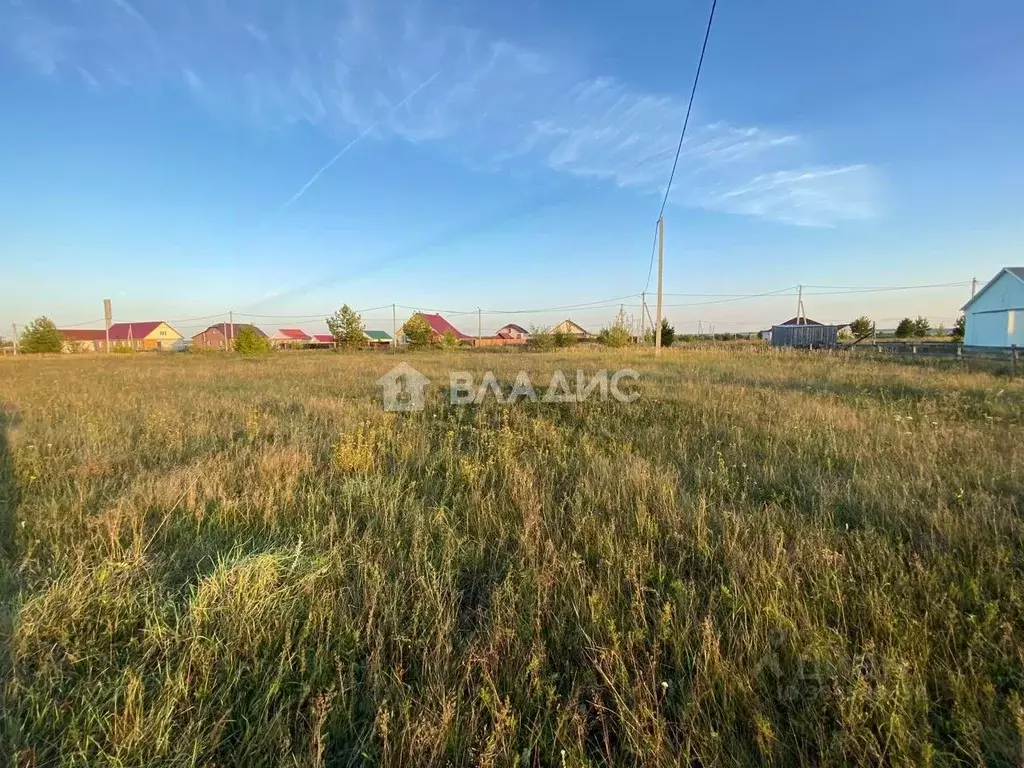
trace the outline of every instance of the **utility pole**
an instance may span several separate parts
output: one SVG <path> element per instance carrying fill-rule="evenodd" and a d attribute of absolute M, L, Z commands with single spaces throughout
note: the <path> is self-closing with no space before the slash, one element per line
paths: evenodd
<path fill-rule="evenodd" d="M 663 280 L 664 233 L 664 218 L 659 216 L 658 225 L 658 285 L 655 336 L 655 355 L 659 357 L 661 353 L 662 337 L 661 333 L 662 325 L 663 295 L 662 296 Z"/>
<path fill-rule="evenodd" d="M 109 298 L 104 300 L 105 333 L 105 352 L 110 353 L 110 340 L 109 331 L 112 324 L 112 310 L 111 301 Z"/>
<path fill-rule="evenodd" d="M 797 324 L 802 324 L 804 311 L 804 307 L 802 299 L 802 284 L 798 286 L 798 303 L 796 321 L 797 319 Z"/>
<path fill-rule="evenodd" d="M 973 299 L 976 294 L 978 280 L 975 276 L 972 280 L 971 296 Z"/>
<path fill-rule="evenodd" d="M 233 311 L 229 311 L 229 315 L 228 338 L 228 351 L 233 347 L 234 332 Z"/>
<path fill-rule="evenodd" d="M 12 330 L 13 354 L 17 355 L 19 351 L 19 340 L 17 324 L 15 322 L 12 326 Z"/>
<path fill-rule="evenodd" d="M 397 330 L 396 307 L 394 303 L 392 304 L 393 316 L 393 327 L 392 344 L 391 344 L 393 352 L 397 350 L 397 345 L 398 341 L 397 336 Z"/>
<path fill-rule="evenodd" d="M 482 311 L 478 306 L 478 340 L 482 338 Z"/>
<path fill-rule="evenodd" d="M 645 345 L 645 316 L 646 309 L 645 292 L 642 292 L 641 297 L 642 297 L 640 327 L 640 344 Z"/>

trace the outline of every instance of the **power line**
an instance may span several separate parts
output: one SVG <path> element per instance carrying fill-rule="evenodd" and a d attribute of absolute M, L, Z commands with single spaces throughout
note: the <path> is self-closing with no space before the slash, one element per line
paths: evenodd
<path fill-rule="evenodd" d="M 63 329 L 81 327 L 81 326 L 90 325 L 97 323 L 103 323 L 105 318 L 101 318 L 97 320 L 92 320 L 83 322 L 70 324 L 65 323 L 61 323 L 58 330 Z"/>
<path fill-rule="evenodd" d="M 971 285 L 971 281 L 965 281 L 961 282 L 907 286 L 873 287 L 851 288 L 838 290 L 813 292 L 803 294 L 807 296 L 842 295 L 852 294 L 914 290 L 965 287 Z M 808 286 L 818 288 L 842 288 L 838 286 Z"/>
<path fill-rule="evenodd" d="M 235 312 L 235 316 L 262 319 L 293 320 L 305 320 L 322 319 L 332 316 L 336 310 L 332 310 L 327 312 L 307 315 L 265 315 L 250 313 Z M 391 304 L 361 309 L 353 310 L 359 314 L 390 308 Z"/>
<path fill-rule="evenodd" d="M 659 231 L 657 221 L 654 228 L 654 234 L 649 265 L 649 269 L 645 286 L 644 293 L 646 293 L 649 287 L 651 278 L 653 271 L 654 260 L 656 252 L 658 236 Z"/>
<path fill-rule="evenodd" d="M 717 4 L 717 0 L 713 0 L 699 59 L 684 120 L 671 171 L 658 218 L 661 219 L 666 208 L 677 167 L 697 88 L 705 56 Z M 649 288 L 654 259 L 654 250 L 652 253 L 647 280 L 644 292 Z"/>
<path fill-rule="evenodd" d="M 729 303 L 759 298 L 791 296 L 796 287 L 792 286 L 785 288 L 764 293 L 743 295 L 703 302 L 698 302 L 679 304 L 669 304 L 664 306 L 676 308 L 684 307 L 703 306 Z"/>
<path fill-rule="evenodd" d="M 196 321 L 201 321 L 215 319 L 223 319 L 225 312 L 204 316 L 194 317 L 175 320 L 171 320 L 163 321 L 169 324 L 183 324 Z"/>
<path fill-rule="evenodd" d="M 399 308 L 415 311 L 443 313 L 451 315 L 464 315 L 481 313 L 490 315 L 495 314 L 505 315 L 539 313 L 546 312 L 588 308 L 602 308 L 597 305 L 605 305 L 612 306 L 626 299 L 640 297 L 639 293 L 571 305 L 539 308 L 510 310 L 504 309 L 475 310 L 434 309 L 427 309 L 406 305 L 395 305 Z"/>

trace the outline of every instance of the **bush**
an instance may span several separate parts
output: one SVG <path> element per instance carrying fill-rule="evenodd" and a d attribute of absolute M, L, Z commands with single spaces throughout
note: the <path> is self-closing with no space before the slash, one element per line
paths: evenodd
<path fill-rule="evenodd" d="M 627 346 L 630 342 L 630 335 L 627 329 L 621 325 L 616 325 L 608 329 L 604 329 L 599 333 L 598 340 L 602 345 L 614 348 L 619 348 Z"/>
<path fill-rule="evenodd" d="M 360 315 L 345 303 L 334 315 L 326 319 L 326 323 L 339 349 L 356 349 L 366 346 L 367 342 L 364 324 Z"/>
<path fill-rule="evenodd" d="M 52 320 L 45 316 L 41 316 L 32 321 L 20 335 L 19 351 L 28 354 L 61 353 L 63 346 L 63 339 Z"/>
<path fill-rule="evenodd" d="M 244 326 L 236 326 L 236 333 L 233 344 L 235 352 L 245 355 L 253 355 L 269 353 L 272 348 L 270 340 L 262 335 L 251 326 L 246 325 Z"/>
<path fill-rule="evenodd" d="M 532 327 L 526 344 L 527 350 L 540 352 L 545 351 L 549 351 L 556 346 L 556 336 L 559 334 L 552 334 L 548 329 L 536 327 Z"/>
<path fill-rule="evenodd" d="M 913 336 L 915 332 L 915 326 L 914 321 L 909 318 L 905 318 L 900 321 L 895 330 L 894 335 L 898 338 L 909 338 Z"/>
<path fill-rule="evenodd" d="M 440 347 L 447 349 L 452 349 L 460 346 L 460 341 L 450 329 L 443 334 L 440 340 Z"/>
<path fill-rule="evenodd" d="M 670 347 L 674 343 L 675 337 L 675 328 L 669 324 L 668 319 L 663 316 L 661 326 L 661 343 L 663 347 Z"/>
<path fill-rule="evenodd" d="M 403 325 L 402 332 L 406 339 L 407 344 L 412 348 L 425 348 L 431 345 L 432 330 L 429 324 L 423 316 L 419 314 L 415 314 Z"/>
<path fill-rule="evenodd" d="M 960 314 L 953 327 L 951 333 L 952 339 L 962 341 L 965 337 L 966 323 L 965 314 Z"/>
<path fill-rule="evenodd" d="M 556 348 L 565 348 L 573 346 L 578 343 L 577 337 L 567 331 L 558 331 L 553 336 L 553 343 Z"/>
<path fill-rule="evenodd" d="M 871 320 L 866 316 L 860 316 L 850 324 L 850 331 L 855 338 L 865 338 L 873 332 L 874 326 Z"/>

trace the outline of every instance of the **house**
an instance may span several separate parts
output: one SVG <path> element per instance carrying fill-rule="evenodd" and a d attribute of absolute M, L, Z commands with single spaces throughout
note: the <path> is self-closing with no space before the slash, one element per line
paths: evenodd
<path fill-rule="evenodd" d="M 370 347 L 389 347 L 393 345 L 394 341 L 392 337 L 386 332 L 378 330 L 368 330 L 363 332 Z"/>
<path fill-rule="evenodd" d="M 62 336 L 64 343 L 63 352 L 88 352 L 104 350 L 106 346 L 106 331 L 93 329 L 58 329 L 58 333 Z"/>
<path fill-rule="evenodd" d="M 581 326 L 570 319 L 566 319 L 551 329 L 551 333 L 555 334 L 562 333 L 567 333 L 573 335 L 579 340 L 588 340 L 596 338 L 596 336 L 587 331 Z"/>
<path fill-rule="evenodd" d="M 192 347 L 199 349 L 218 349 L 225 350 L 230 349 L 240 330 L 244 328 L 250 329 L 261 337 L 266 339 L 266 334 L 256 326 L 248 324 L 217 323 L 192 337 Z"/>
<path fill-rule="evenodd" d="M 274 347 L 299 347 L 303 346 L 311 341 L 312 337 L 300 329 L 280 329 L 268 338 Z"/>
<path fill-rule="evenodd" d="M 513 323 L 510 323 L 499 329 L 495 334 L 495 338 L 510 339 L 527 339 L 530 333 L 523 327 Z"/>
<path fill-rule="evenodd" d="M 962 307 L 966 323 L 964 344 L 969 346 L 996 347 L 1024 346 L 1024 267 L 1005 267 Z"/>
<path fill-rule="evenodd" d="M 798 316 L 790 319 L 781 324 L 783 326 L 793 326 L 802 325 L 821 326 L 822 324 L 804 316 Z"/>
<path fill-rule="evenodd" d="M 828 325 L 820 323 L 803 316 L 797 316 L 777 325 L 773 325 L 769 337 L 773 347 L 819 348 L 836 346 L 840 329 L 846 328 L 849 324 Z"/>
<path fill-rule="evenodd" d="M 308 342 L 310 346 L 321 347 L 328 347 L 333 346 L 336 344 L 334 336 L 331 334 L 313 334 L 309 342 Z"/>
<path fill-rule="evenodd" d="M 179 347 L 183 340 L 183 336 L 166 322 L 162 321 L 149 321 L 129 323 L 113 323 L 109 329 L 109 337 L 112 348 L 130 348 L 138 351 L 155 350 L 171 350 Z"/>
<path fill-rule="evenodd" d="M 430 344 L 439 343 L 448 334 L 452 334 L 459 342 L 468 342 L 472 340 L 472 337 L 465 335 L 439 314 L 421 313 L 416 313 L 412 317 L 419 317 L 425 320 L 430 328 L 431 333 Z"/>

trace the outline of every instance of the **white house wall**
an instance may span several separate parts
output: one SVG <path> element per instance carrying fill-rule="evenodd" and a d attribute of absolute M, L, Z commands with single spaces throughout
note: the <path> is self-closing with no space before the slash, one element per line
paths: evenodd
<path fill-rule="evenodd" d="M 1024 347 L 1024 282 L 1012 275 L 1004 272 L 967 307 L 965 344 L 975 346 L 1007 347 L 1014 344 Z"/>
<path fill-rule="evenodd" d="M 968 313 L 974 313 L 1010 309 L 1024 309 L 1024 282 L 1009 273 L 1003 272 L 995 282 L 976 297 L 975 301 L 968 307 Z"/>

